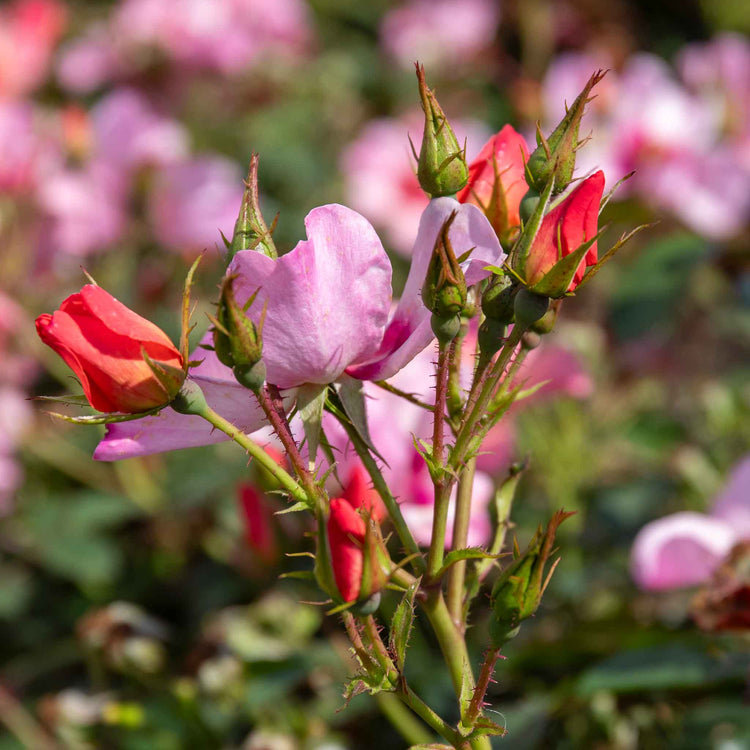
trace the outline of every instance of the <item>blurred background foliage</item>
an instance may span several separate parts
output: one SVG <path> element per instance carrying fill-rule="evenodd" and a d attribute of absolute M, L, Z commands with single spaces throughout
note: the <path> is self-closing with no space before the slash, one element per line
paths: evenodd
<path fill-rule="evenodd" d="M 41 10 L 21 37 L 9 2 L 0 7 L 0 151 L 7 165 L 26 157 L 19 176 L 0 166 L 0 359 L 0 491 L 4 514 L 0 522 L 0 750 L 16 748 L 290 748 L 400 748 L 408 745 L 383 717 L 406 721 L 388 697 L 356 698 L 343 711 L 342 686 L 353 668 L 339 624 L 313 603 L 321 594 L 301 580 L 279 576 L 307 567 L 305 559 L 283 555 L 311 549 L 306 521 L 297 514 L 272 517 L 276 543 L 264 551 L 250 546 L 237 496 L 240 482 L 262 483 L 236 446 L 226 444 L 110 464 L 92 462 L 98 431 L 52 421 L 25 397 L 77 390 L 65 366 L 35 339 L 32 320 L 81 286 L 81 264 L 110 292 L 176 337 L 181 283 L 190 259 L 208 247 L 200 281 L 201 315 L 214 297 L 222 269 L 218 228 L 229 234 L 249 154 L 259 152 L 262 200 L 267 218 L 279 214 L 276 243 L 286 251 L 304 235 L 303 217 L 315 206 L 336 200 L 363 211 L 381 230 L 402 284 L 409 252 L 390 239 L 388 223 L 362 208 L 349 151 L 376 118 L 396 122 L 408 178 L 407 121 L 418 105 L 411 60 L 422 59 L 446 113 L 487 135 L 509 121 L 531 137 L 535 120 L 555 124 L 545 102 L 544 83 L 566 53 L 586 54 L 613 68 L 614 79 L 643 51 L 673 67 L 682 51 L 733 31 L 747 61 L 748 8 L 728 0 L 593 3 L 586 0 L 475 3 L 320 0 L 262 4 L 217 2 L 167 4 L 166 19 L 143 2 L 70 2 Z M 747 637 L 701 632 L 687 615 L 692 591 L 643 593 L 629 574 L 630 546 L 643 524 L 677 510 L 706 511 L 734 464 L 750 450 L 748 198 L 676 178 L 666 200 L 660 186 L 635 177 L 635 187 L 607 209 L 608 238 L 645 221 L 658 221 L 601 273 L 597 282 L 564 306 L 555 341 L 575 353 L 594 386 L 585 398 L 563 394 L 524 409 L 514 424 L 515 455 L 531 457 L 512 513 L 519 541 L 525 545 L 537 524 L 561 506 L 578 513 L 560 532 L 561 563 L 539 614 L 506 649 L 488 697 L 509 732 L 497 748 L 740 748 L 750 744 Z M 131 127 L 150 127 L 145 117 L 107 135 L 96 132 L 96 106 L 123 87 L 135 92 L 182 135 L 117 173 L 118 185 L 74 182 L 130 148 Z M 428 627 L 417 628 L 409 659 L 410 682 L 433 706 L 451 706 L 452 693 Z M 730 151 L 740 177 L 712 173 L 712 180 L 748 188 L 749 94 L 732 100 L 745 119 L 734 136 L 721 126 L 700 158 Z M 207 33 L 227 5 L 264 16 L 233 40 Z M 669 143 L 639 150 L 638 168 L 661 170 Z M 670 98 L 665 92 L 666 116 L 676 132 L 698 127 Z M 14 106 L 35 121 L 32 147 L 11 128 Z M 222 160 L 222 175 L 203 182 L 190 172 L 199 158 Z M 471 632 L 473 654 L 483 653 L 486 613 L 480 605 Z M 470 11 L 486 21 L 468 42 L 460 34 Z M 121 15 L 125 6 L 142 7 L 143 27 Z M 180 15 L 196 19 L 195 39 L 179 28 Z M 154 197 L 169 178 L 175 195 Z M 698 216 L 712 200 L 719 205 L 704 221 Z M 449 22 L 430 22 L 439 5 Z M 400 220 L 398 200 L 384 212 Z"/>

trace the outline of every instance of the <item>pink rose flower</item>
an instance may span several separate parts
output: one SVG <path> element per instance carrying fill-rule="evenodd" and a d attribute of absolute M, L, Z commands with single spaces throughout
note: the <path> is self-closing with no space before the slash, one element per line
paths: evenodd
<path fill-rule="evenodd" d="M 655 520 L 643 527 L 635 538 L 631 553 L 631 572 L 638 586 L 647 590 L 666 590 L 698 585 L 707 581 L 736 543 L 750 538 L 750 457 L 745 457 L 734 469 L 725 488 L 716 500 L 709 514 L 683 511 Z"/>

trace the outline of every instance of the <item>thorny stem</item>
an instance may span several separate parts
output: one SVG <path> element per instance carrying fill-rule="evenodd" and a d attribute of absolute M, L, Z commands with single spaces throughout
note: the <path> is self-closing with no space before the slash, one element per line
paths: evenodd
<path fill-rule="evenodd" d="M 453 342 L 453 353 L 449 365 L 449 370 L 447 388 L 447 410 L 452 426 L 455 420 L 459 419 L 463 406 L 463 399 L 460 378 L 461 361 L 463 344 L 468 330 L 468 319 L 463 319 L 459 332 Z"/>
<path fill-rule="evenodd" d="M 469 444 L 476 426 L 483 417 L 494 391 L 496 383 L 500 378 L 521 339 L 523 331 L 520 325 L 515 325 L 510 335 L 503 346 L 497 359 L 491 369 L 489 375 L 481 383 L 476 379 L 470 395 L 471 402 L 474 389 L 479 390 L 479 394 L 476 398 L 457 436 L 452 455 L 452 468 L 458 468 L 464 460 L 466 450 Z"/>
<path fill-rule="evenodd" d="M 346 611 L 342 613 L 342 618 L 348 635 L 355 653 L 359 660 L 365 670 L 371 670 L 375 665 L 374 661 L 367 652 L 361 638 L 359 630 L 357 627 L 356 620 L 351 612 Z"/>
<path fill-rule="evenodd" d="M 420 717 L 427 724 L 459 750 L 467 750 L 471 747 L 471 743 L 461 736 L 456 729 L 446 722 L 404 684 L 396 693 L 400 699 Z"/>
<path fill-rule="evenodd" d="M 315 502 L 315 496 L 310 496 L 290 474 L 282 467 L 260 446 L 233 424 L 206 405 L 199 415 L 233 440 L 240 446 L 278 481 L 282 488 L 288 492 L 294 500 L 309 505 Z"/>
<path fill-rule="evenodd" d="M 307 467 L 292 435 L 284 412 L 282 400 L 277 387 L 273 385 L 267 385 L 256 391 L 257 398 L 272 427 L 281 441 L 291 464 L 294 468 L 307 496 L 315 509 L 320 510 L 324 505 L 324 495 Z"/>
<path fill-rule="evenodd" d="M 471 504 L 476 463 L 476 458 L 472 457 L 467 462 L 459 477 L 455 516 L 453 529 L 452 550 L 462 549 L 467 546 L 471 509 Z M 463 608 L 466 561 L 461 560 L 453 564 L 448 574 L 447 599 L 447 605 L 456 626 L 463 630 Z"/>
<path fill-rule="evenodd" d="M 445 470 L 444 447 L 444 432 L 448 377 L 450 362 L 455 351 L 453 342 L 447 345 L 440 341 L 439 346 L 436 376 L 436 394 L 434 407 L 432 452 L 434 496 L 433 519 L 431 541 L 428 554 L 427 571 L 428 579 L 434 579 L 441 567 L 443 561 L 451 485 L 451 479 Z"/>
<path fill-rule="evenodd" d="M 382 713 L 410 746 L 417 745 L 426 745 L 432 742 L 434 735 L 426 729 L 424 725 L 414 714 L 410 708 L 402 698 L 396 694 L 387 692 L 380 692 L 375 696 Z"/>
<path fill-rule="evenodd" d="M 431 404 L 424 402 L 419 399 L 414 395 L 400 389 L 396 387 L 384 380 L 380 380 L 378 381 L 373 381 L 374 384 L 382 389 L 399 397 L 419 407 L 431 412 L 434 408 Z"/>
<path fill-rule="evenodd" d="M 446 605 L 442 592 L 439 587 L 432 587 L 422 603 L 423 609 L 428 617 L 438 640 L 439 647 L 447 665 L 462 716 L 468 706 L 463 704 L 462 697 L 473 693 L 475 686 L 474 679 L 464 637 L 456 627 Z M 463 739 L 464 744 L 454 745 L 458 747 L 470 747 L 474 750 L 490 750 L 491 745 L 487 737 L 479 736 L 468 743 Z"/>
<path fill-rule="evenodd" d="M 465 721 L 470 727 L 475 723 L 481 712 L 488 687 L 497 661 L 500 656 L 500 648 L 492 648 L 487 651 L 481 668 L 479 678 L 471 701 L 465 717 Z"/>
<path fill-rule="evenodd" d="M 374 652 L 376 659 L 392 684 L 398 684 L 399 673 L 395 666 L 381 637 L 376 623 L 372 615 L 368 615 L 360 618 L 364 625 L 364 632 Z"/>

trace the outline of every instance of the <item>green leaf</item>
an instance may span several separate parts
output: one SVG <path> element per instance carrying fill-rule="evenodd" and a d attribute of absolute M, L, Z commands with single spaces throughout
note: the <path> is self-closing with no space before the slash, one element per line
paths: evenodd
<path fill-rule="evenodd" d="M 322 416 L 326 398 L 327 385 L 308 384 L 300 387 L 298 391 L 297 406 L 303 423 L 308 449 L 309 461 L 314 464 L 320 442 L 320 438 L 322 426 Z"/>
<path fill-rule="evenodd" d="M 400 672 L 403 672 L 407 648 L 414 622 L 414 599 L 422 579 L 417 579 L 407 590 L 395 611 L 390 626 L 389 647 L 396 660 L 396 664 Z"/>
<path fill-rule="evenodd" d="M 551 269 L 545 273 L 542 279 L 532 286 L 529 290 L 539 295 L 558 298 L 565 294 L 582 260 L 592 245 L 597 242 L 606 227 L 600 230 L 593 238 L 582 244 L 573 252 L 557 261 Z"/>
<path fill-rule="evenodd" d="M 125 422 L 134 420 L 156 414 L 166 406 L 166 404 L 150 410 L 133 414 L 109 413 L 105 414 L 89 415 L 74 417 L 55 412 L 47 412 L 48 415 L 62 420 L 71 423 L 83 425 L 98 425 Z"/>
<path fill-rule="evenodd" d="M 473 547 L 450 551 L 445 557 L 443 566 L 442 566 L 436 578 L 441 578 L 449 569 L 453 565 L 460 561 L 465 560 L 496 559 L 502 555 L 496 554 L 491 554 L 484 549 L 479 547 Z"/>

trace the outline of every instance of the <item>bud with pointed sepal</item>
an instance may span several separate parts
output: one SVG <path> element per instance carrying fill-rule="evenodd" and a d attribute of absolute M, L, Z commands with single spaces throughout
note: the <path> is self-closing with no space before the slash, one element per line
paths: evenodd
<path fill-rule="evenodd" d="M 432 329 L 440 341 L 450 341 L 457 335 L 462 314 L 466 308 L 468 292 L 465 276 L 453 249 L 449 235 L 449 231 L 457 212 L 453 212 L 444 222 L 436 239 L 421 294 L 423 303 L 432 313 Z"/>
<path fill-rule="evenodd" d="M 266 225 L 259 205 L 258 184 L 258 154 L 252 153 L 247 177 L 244 183 L 245 187 L 238 217 L 235 224 L 232 239 L 228 245 L 229 255 L 228 260 L 232 259 L 237 252 L 248 250 L 259 252 L 275 260 L 278 256 L 272 237 L 275 220 L 270 229 Z"/>
<path fill-rule="evenodd" d="M 516 635 L 522 621 L 534 615 L 560 558 L 547 565 L 553 552 L 554 541 L 557 529 L 562 522 L 574 513 L 560 511 L 555 514 L 545 529 L 539 528 L 523 554 L 515 546 L 514 553 L 514 561 L 502 573 L 494 585 L 491 597 L 492 614 L 490 624 L 490 636 L 493 644 L 497 649 Z"/>
<path fill-rule="evenodd" d="M 432 197 L 452 196 L 459 192 L 466 185 L 468 178 L 468 169 L 466 161 L 465 152 L 460 146 L 454 132 L 449 123 L 433 92 L 426 86 L 424 68 L 418 64 L 416 68 L 422 107 L 425 115 L 425 122 L 422 143 L 419 156 L 417 173 L 420 185 L 425 192 Z"/>
<path fill-rule="evenodd" d="M 210 318 L 213 324 L 214 348 L 219 362 L 233 369 L 236 379 L 243 385 L 255 391 L 260 388 L 265 380 L 265 367 L 262 361 L 262 330 L 265 317 L 265 308 L 257 325 L 245 314 L 255 300 L 257 292 L 250 297 L 244 305 L 240 306 L 234 296 L 232 287 L 237 275 L 228 275 L 223 279 L 216 318 Z"/>
<path fill-rule="evenodd" d="M 566 111 L 565 116 L 549 137 L 545 139 L 537 125 L 537 147 L 528 160 L 526 170 L 526 178 L 530 188 L 534 189 L 538 194 L 542 192 L 553 175 L 555 179 L 553 193 L 563 192 L 572 180 L 575 167 L 576 151 L 582 144 L 579 140 L 580 123 L 592 89 L 605 75 L 607 71 L 597 70 L 589 79 L 580 94 Z"/>

